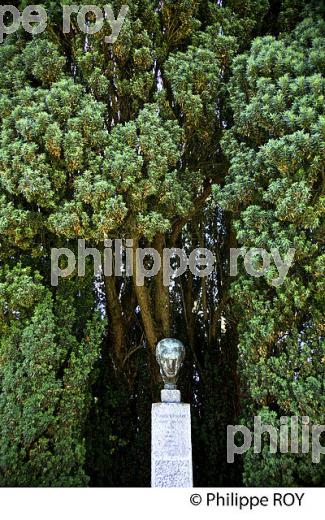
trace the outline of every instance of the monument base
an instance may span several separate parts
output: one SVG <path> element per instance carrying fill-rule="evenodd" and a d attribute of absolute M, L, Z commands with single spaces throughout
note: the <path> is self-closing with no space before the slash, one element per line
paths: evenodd
<path fill-rule="evenodd" d="M 162 390 L 162 403 L 154 403 L 152 406 L 152 436 L 151 459 L 151 487 L 193 487 L 192 464 L 191 425 L 190 405 L 179 402 L 179 390 Z M 171 395 L 174 391 L 176 395 Z"/>
<path fill-rule="evenodd" d="M 174 390 L 165 389 L 161 390 L 161 402 L 164 403 L 180 403 L 181 401 L 181 395 L 179 390 L 175 389 L 175 390 Z"/>

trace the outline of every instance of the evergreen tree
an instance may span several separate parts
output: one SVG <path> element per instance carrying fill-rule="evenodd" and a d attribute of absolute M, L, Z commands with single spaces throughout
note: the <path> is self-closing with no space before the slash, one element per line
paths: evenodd
<path fill-rule="evenodd" d="M 83 339 L 76 335 L 74 329 L 76 318 L 74 309 L 66 294 L 64 300 L 59 296 L 54 300 L 50 292 L 42 283 L 39 275 L 32 275 L 31 270 L 18 265 L 11 270 L 4 268 L 1 272 L 0 294 L 1 336 L 0 349 L 1 355 L 0 378 L 0 484 L 10 486 L 60 486 L 85 485 L 89 482 L 84 470 L 85 460 L 85 440 L 83 436 L 85 415 L 90 404 L 89 375 L 98 356 L 103 324 L 95 315 L 84 331 Z"/>
<path fill-rule="evenodd" d="M 241 464 L 226 464 L 226 426 L 261 413 L 276 421 L 283 412 L 309 415 L 316 422 L 322 416 L 318 408 L 322 382 L 321 318 L 322 251 L 321 240 L 323 144 L 323 23 L 317 18 L 318 2 L 258 0 L 212 2 L 207 0 L 112 0 L 115 17 L 126 3 L 129 9 L 115 43 L 104 42 L 111 32 L 106 20 L 101 32 L 93 33 L 94 14 L 87 13 L 88 34 L 82 31 L 74 13 L 69 34 L 62 31 L 62 5 L 49 0 L 43 3 L 48 13 L 47 31 L 33 36 L 22 29 L 6 36 L 0 47 L 0 258 L 1 275 L 0 356 L 0 468 L 2 485 L 150 485 L 150 403 L 159 397 L 159 374 L 153 351 L 159 338 L 175 335 L 187 345 L 187 355 L 180 381 L 183 399 L 192 403 L 195 484 L 208 485 L 241 484 Z M 77 254 L 77 239 L 86 239 L 86 246 L 98 248 L 103 258 L 103 239 L 133 239 L 133 247 L 154 247 L 161 255 L 164 247 L 181 247 L 188 255 L 195 247 L 207 247 L 217 256 L 217 269 L 207 280 L 188 272 L 165 288 L 161 272 L 140 287 L 133 276 L 107 276 L 103 271 L 94 275 L 89 257 L 84 277 L 61 278 L 58 287 L 51 286 L 51 248 L 67 247 Z M 274 268 L 265 279 L 252 279 L 241 272 L 235 281 L 229 275 L 229 247 L 278 247 L 282 255 L 292 244 L 296 249 L 295 263 L 283 286 L 273 287 Z M 287 458 L 259 458 L 259 474 L 255 479 L 252 469 L 258 459 L 245 457 L 244 479 L 246 484 L 272 483 L 283 474 Z M 283 480 L 286 484 L 319 482 L 322 474 L 303 460 L 290 459 L 294 475 Z M 17 6 L 22 10 L 30 2 L 20 1 Z M 100 0 L 95 4 L 101 8 L 108 2 Z M 277 367 L 287 365 L 285 376 Z"/>
<path fill-rule="evenodd" d="M 236 58 L 233 65 L 233 77 L 230 84 L 230 100 L 234 115 L 234 125 L 223 138 L 223 148 L 230 161 L 230 167 L 222 190 L 215 188 L 217 200 L 235 214 L 234 224 L 239 246 L 251 248 L 277 249 L 283 258 L 290 247 L 295 249 L 294 263 L 283 283 L 275 283 L 277 271 L 273 261 L 265 277 L 252 278 L 243 269 L 231 288 L 239 319 L 239 353 L 241 377 L 246 394 L 243 419 L 252 427 L 252 417 L 260 415 L 264 423 L 280 426 L 280 416 L 308 416 L 311 424 L 322 424 L 325 411 L 324 388 L 324 361 L 325 347 L 323 330 L 324 302 L 324 102 L 325 84 L 323 76 L 325 51 L 325 23 L 321 18 L 305 18 L 293 32 L 276 39 L 271 36 L 255 39 L 249 52 Z M 263 451 L 260 456 L 254 454 L 252 448 L 245 457 L 244 482 L 249 485 L 285 485 L 320 484 L 324 482 L 324 464 L 312 464 L 311 454 L 269 455 L 269 440 L 266 434 Z M 256 259 L 256 269 L 260 268 L 261 256 Z"/>

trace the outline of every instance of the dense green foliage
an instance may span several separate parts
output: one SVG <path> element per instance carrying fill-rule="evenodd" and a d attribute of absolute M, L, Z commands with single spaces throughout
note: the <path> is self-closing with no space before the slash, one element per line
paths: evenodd
<path fill-rule="evenodd" d="M 267 437 L 260 456 L 250 451 L 230 465 L 226 461 L 226 426 L 241 422 L 251 427 L 254 415 L 261 415 L 267 423 L 279 425 L 280 416 L 309 416 L 312 423 L 322 424 L 324 415 L 324 207 L 324 100 L 325 30 L 321 2 L 257 0 L 179 0 L 112 0 L 115 16 L 125 3 L 130 8 L 115 44 L 103 41 L 111 33 L 107 22 L 101 32 L 85 35 L 73 14 L 70 34 L 62 32 L 62 7 L 56 2 L 44 2 L 49 18 L 46 32 L 33 36 L 20 29 L 0 45 L 0 485 L 103 486 L 150 485 L 150 407 L 161 386 L 153 353 L 156 341 L 169 335 L 185 342 L 187 354 L 180 382 L 183 400 L 192 404 L 194 469 L 195 485 L 323 485 L 325 464 L 312 465 L 310 455 L 269 455 Z M 61 278 L 58 287 L 51 286 L 51 248 L 69 247 L 75 254 L 80 237 L 103 254 L 103 239 L 133 239 L 134 247 L 153 247 L 161 254 L 164 247 L 180 247 L 188 254 L 196 247 L 207 247 L 217 256 L 216 270 L 206 279 L 187 272 L 166 289 L 161 273 L 138 286 L 133 276 L 94 275 L 92 260 L 88 257 L 85 276 Z M 275 265 L 261 278 L 250 277 L 241 265 L 237 278 L 229 277 L 229 248 L 242 247 L 277 248 L 282 258 L 290 248 L 295 248 L 294 262 L 283 284 L 274 287 Z M 20 10 L 31 2 L 20 1 Z"/>
<path fill-rule="evenodd" d="M 90 400 L 88 378 L 98 354 L 98 348 L 103 327 L 99 318 L 94 317 L 85 330 L 76 334 L 76 314 L 67 291 L 53 298 L 50 292 L 41 282 L 40 276 L 32 276 L 29 268 L 22 269 L 19 265 L 12 269 L 3 268 L 1 272 L 0 294 L 1 316 L 1 363 L 0 372 L 1 390 L 0 399 L 1 433 L 0 456 L 1 464 L 0 485 L 37 485 L 48 486 L 54 484 L 58 486 L 84 485 L 89 482 L 83 468 L 85 461 L 85 440 L 83 436 L 84 419 Z"/>
<path fill-rule="evenodd" d="M 262 414 L 263 421 L 278 425 L 280 416 L 308 416 L 312 424 L 322 424 L 325 412 L 324 383 L 325 368 L 324 317 L 324 187 L 325 119 L 324 115 L 325 81 L 321 74 L 325 63 L 325 21 L 306 18 L 292 33 L 277 40 L 271 36 L 254 40 L 249 53 L 236 58 L 233 65 L 233 76 L 229 89 L 235 124 L 224 136 L 223 148 L 230 159 L 230 166 L 223 190 L 215 190 L 218 202 L 233 210 L 235 216 L 234 223 L 239 244 L 246 247 L 277 248 L 283 256 L 290 246 L 295 249 L 294 263 L 283 283 L 277 287 L 271 284 L 276 272 L 272 265 L 266 277 L 254 278 L 242 272 L 231 288 L 241 317 L 238 325 L 240 365 L 249 399 L 245 413 L 246 417 Z M 296 485 L 308 482 L 320 485 L 325 481 L 324 465 L 312 465 L 310 454 L 302 456 L 278 456 L 275 464 L 268 454 L 262 457 L 256 472 L 256 455 L 250 453 L 245 460 L 244 481 L 248 484 Z"/>

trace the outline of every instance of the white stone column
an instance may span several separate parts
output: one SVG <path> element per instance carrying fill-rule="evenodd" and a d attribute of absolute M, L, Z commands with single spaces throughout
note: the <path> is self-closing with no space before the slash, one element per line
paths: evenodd
<path fill-rule="evenodd" d="M 193 487 L 192 457 L 191 432 L 191 421 L 190 404 L 180 403 L 180 394 L 179 390 L 165 390 L 161 391 L 162 402 L 152 404 L 152 429 L 151 452 L 151 487 Z"/>

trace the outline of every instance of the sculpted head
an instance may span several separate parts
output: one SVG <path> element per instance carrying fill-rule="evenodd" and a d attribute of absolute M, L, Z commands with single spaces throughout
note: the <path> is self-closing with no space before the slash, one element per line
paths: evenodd
<path fill-rule="evenodd" d="M 170 338 L 166 338 L 158 342 L 156 349 L 156 358 L 160 368 L 160 372 L 165 385 L 165 389 L 175 389 L 179 370 L 182 365 L 185 355 L 185 349 L 183 344 L 178 340 Z"/>

